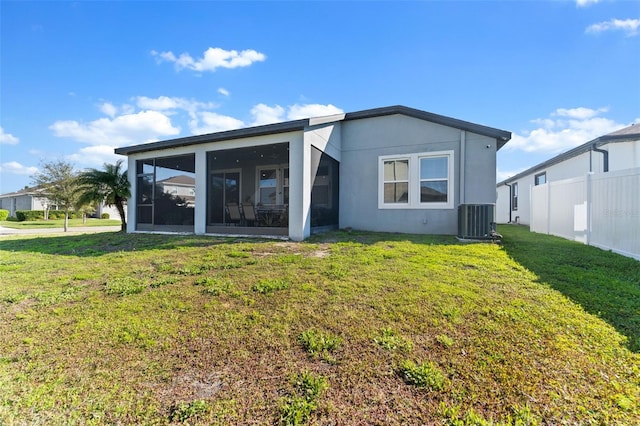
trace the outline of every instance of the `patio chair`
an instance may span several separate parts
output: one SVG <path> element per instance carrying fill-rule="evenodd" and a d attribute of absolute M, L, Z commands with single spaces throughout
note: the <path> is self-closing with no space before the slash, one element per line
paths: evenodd
<path fill-rule="evenodd" d="M 240 211 L 239 205 L 236 203 L 227 203 L 226 208 L 227 212 L 228 220 L 227 224 L 232 224 L 236 225 L 236 226 L 242 222 L 242 217 Z"/>
<path fill-rule="evenodd" d="M 242 204 L 242 208 L 244 215 L 244 219 L 248 226 L 256 226 L 258 221 L 258 220 L 255 209 L 252 203 L 248 202 L 243 202 Z"/>

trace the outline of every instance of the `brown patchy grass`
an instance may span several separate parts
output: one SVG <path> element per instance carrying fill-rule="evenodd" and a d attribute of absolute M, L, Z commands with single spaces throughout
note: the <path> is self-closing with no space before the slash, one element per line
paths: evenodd
<path fill-rule="evenodd" d="M 463 245 L 452 238 L 336 232 L 299 243 L 178 236 L 104 234 L 37 238 L 5 238 L 0 243 L 0 424 L 164 424 L 184 422 L 192 424 L 278 424 L 283 416 L 282 405 L 300 392 L 293 379 L 304 372 L 325 379 L 329 386 L 313 401 L 315 408 L 306 422 L 313 424 L 632 424 L 640 422 L 640 365 L 637 354 L 627 348 L 629 340 L 610 324 L 586 311 L 514 259 L 533 245 L 547 244 L 555 250 L 579 251 L 583 259 L 600 255 L 595 249 L 540 236 L 531 241 L 516 228 L 504 228 L 505 246 L 487 244 Z M 421 389 L 404 381 L 399 367 L 405 361 L 430 362 L 445 378 L 441 389 Z M 299 338 L 308 329 L 339 338 L 340 344 L 330 351 L 311 354 L 302 345 Z M 109 285 L 117 280 L 119 286 L 142 285 L 141 292 L 108 293 Z M 617 260 L 632 278 L 640 269 L 638 263 Z M 546 266 L 550 271 L 562 265 L 550 259 Z M 611 275 L 600 271 L 602 281 Z"/>

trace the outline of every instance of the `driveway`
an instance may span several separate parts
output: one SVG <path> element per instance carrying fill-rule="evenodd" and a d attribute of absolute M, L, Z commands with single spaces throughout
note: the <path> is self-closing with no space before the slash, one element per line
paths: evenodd
<path fill-rule="evenodd" d="M 53 228 L 31 229 L 17 229 L 2 227 L 0 227 L 0 236 L 11 235 L 25 235 L 32 234 L 30 235 L 45 234 L 58 234 L 56 233 L 64 234 L 64 228 Z M 115 232 L 119 231 L 121 227 L 119 225 L 115 226 L 103 226 L 81 227 L 69 227 L 67 234 L 89 233 L 104 232 Z"/>

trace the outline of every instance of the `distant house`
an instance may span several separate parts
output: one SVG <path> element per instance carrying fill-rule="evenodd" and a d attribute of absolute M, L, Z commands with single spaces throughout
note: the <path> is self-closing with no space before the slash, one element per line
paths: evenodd
<path fill-rule="evenodd" d="M 128 156 L 128 168 L 133 196 L 128 205 L 128 231 L 189 232 L 199 234 L 281 235 L 294 240 L 304 240 L 313 232 L 339 227 L 375 231 L 433 234 L 456 234 L 458 227 L 458 205 L 468 203 L 495 204 L 496 152 L 512 137 L 510 132 L 402 106 L 393 106 L 324 117 L 305 119 L 119 148 L 114 152 Z"/>
<path fill-rule="evenodd" d="M 9 217 L 15 217 L 15 212 L 22 210 L 44 210 L 48 208 L 56 211 L 56 206 L 52 206 L 46 198 L 42 196 L 39 190 L 34 188 L 27 188 L 14 192 L 0 195 L 0 209 L 9 211 Z"/>
<path fill-rule="evenodd" d="M 160 180 L 157 183 L 159 190 L 174 197 L 178 197 L 184 200 L 187 206 L 193 208 L 195 204 L 195 181 L 194 177 L 183 175 L 180 175 L 172 177 L 166 179 Z"/>
<path fill-rule="evenodd" d="M 583 176 L 589 173 L 603 173 L 636 168 L 640 167 L 640 124 L 635 124 L 592 140 L 526 170 L 497 184 L 497 207 L 496 218 L 498 223 L 504 223 L 515 222 L 527 225 L 531 225 L 531 188 L 538 185 Z"/>
<path fill-rule="evenodd" d="M 9 211 L 9 217 L 16 217 L 16 211 L 29 210 L 58 210 L 58 207 L 44 196 L 38 188 L 27 188 L 14 192 L 0 195 L 0 209 Z M 119 215 L 115 207 L 111 207 L 101 204 L 96 208 L 95 216 L 99 217 L 104 213 L 108 213 L 112 219 L 118 219 Z"/>

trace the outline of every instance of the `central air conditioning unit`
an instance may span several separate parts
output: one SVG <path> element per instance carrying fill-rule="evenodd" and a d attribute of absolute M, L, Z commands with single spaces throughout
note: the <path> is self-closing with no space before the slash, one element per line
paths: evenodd
<path fill-rule="evenodd" d="M 496 231 L 495 212 L 495 204 L 460 204 L 458 207 L 458 237 L 462 239 L 475 239 L 488 240 L 495 239 L 497 235 Z"/>

